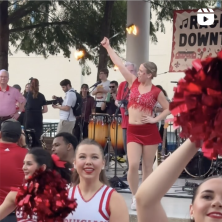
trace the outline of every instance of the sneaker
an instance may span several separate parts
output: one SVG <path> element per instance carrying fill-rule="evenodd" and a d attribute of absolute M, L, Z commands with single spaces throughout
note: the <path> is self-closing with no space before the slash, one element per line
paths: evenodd
<path fill-rule="evenodd" d="M 127 161 L 122 157 L 117 157 L 117 161 L 121 163 L 125 163 Z"/>
<path fill-rule="evenodd" d="M 133 196 L 131 206 L 131 210 L 137 211 L 136 210 L 136 200 L 135 196 Z"/>

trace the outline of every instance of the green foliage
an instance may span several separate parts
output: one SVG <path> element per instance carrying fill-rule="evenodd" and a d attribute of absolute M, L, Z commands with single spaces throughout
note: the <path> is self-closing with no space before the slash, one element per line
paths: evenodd
<path fill-rule="evenodd" d="M 74 21 L 75 17 L 72 15 L 79 13 L 81 9 L 82 5 L 80 4 L 78 8 L 73 5 L 70 7 L 68 7 L 68 14 L 72 16 L 68 19 L 74 24 L 72 31 L 72 36 L 78 36 L 78 40 L 75 45 L 77 49 L 85 51 L 85 57 L 78 62 L 83 66 L 83 73 L 90 74 L 90 70 L 85 61 L 90 60 L 97 66 L 99 62 L 99 55 L 100 49 L 99 51 L 100 42 L 103 38 L 102 30 L 104 11 L 105 5 L 105 1 L 99 1 L 90 3 L 90 10 L 88 10 L 84 7 L 82 12 L 80 14 L 81 18 L 77 21 Z M 120 46 L 125 43 L 126 37 L 126 2 L 122 1 L 116 1 L 113 8 L 110 32 L 110 37 L 117 33 L 121 33 L 117 37 L 112 39 L 112 46 L 117 52 L 121 53 L 123 50 Z M 108 66 L 113 65 L 109 59 Z M 85 7 L 89 3 L 83 2 Z"/>
<path fill-rule="evenodd" d="M 9 15 L 10 33 L 9 40 L 12 46 L 16 47 L 16 51 L 21 50 L 27 54 L 33 53 L 47 57 L 50 55 L 56 55 L 62 51 L 64 56 L 70 58 L 71 54 L 70 48 L 74 47 L 85 51 L 85 57 L 78 62 L 83 66 L 82 74 L 90 74 L 90 69 L 87 65 L 87 60 L 91 61 L 97 66 L 99 62 L 99 43 L 102 39 L 102 29 L 104 12 L 106 1 L 73 1 L 69 0 L 63 1 L 33 1 L 25 0 L 21 1 L 10 1 L 8 11 Z M 178 9 L 184 9 L 201 8 L 214 5 L 216 0 L 175 1 L 163 0 L 151 0 L 151 17 L 155 15 L 156 21 L 150 24 L 150 31 L 151 39 L 155 44 L 158 40 L 155 34 L 158 30 L 165 33 L 164 21 L 172 21 L 173 14 L 173 10 Z M 115 1 L 112 12 L 112 17 L 110 31 L 110 37 L 119 32 L 118 36 L 112 39 L 112 46 L 119 54 L 124 50 L 120 46 L 125 43 L 126 37 L 126 31 L 127 1 Z M 110 59 L 107 66 L 112 66 Z"/>
<path fill-rule="evenodd" d="M 83 67 L 83 73 L 89 74 L 90 72 L 89 67 L 86 67 L 86 61 L 90 60 L 98 66 L 98 49 L 96 48 L 103 37 L 101 32 L 102 30 L 102 21 L 104 13 L 105 1 L 61 1 L 52 3 L 51 1 L 18 1 L 9 6 L 10 35 L 9 39 L 12 46 L 16 47 L 16 51 L 21 50 L 28 55 L 32 53 L 46 57 L 50 55 L 56 55 L 62 51 L 64 56 L 69 58 L 72 55 L 70 50 L 73 46 L 77 49 L 84 49 L 86 56 L 79 62 Z M 126 34 L 125 30 L 126 24 L 126 1 L 116 1 L 113 8 L 110 35 L 120 32 L 117 38 L 112 39 L 112 45 L 119 53 L 122 52 L 120 45 L 124 43 L 126 38 Z M 89 50 L 93 48 L 96 50 Z"/>

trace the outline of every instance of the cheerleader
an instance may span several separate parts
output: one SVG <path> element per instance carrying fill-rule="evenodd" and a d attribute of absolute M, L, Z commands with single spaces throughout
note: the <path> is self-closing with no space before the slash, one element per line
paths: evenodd
<path fill-rule="evenodd" d="M 73 186 L 69 191 L 69 197 L 71 200 L 76 199 L 78 206 L 75 212 L 70 214 L 63 222 L 76 221 L 85 221 L 114 222 L 118 221 L 125 222 L 129 222 L 129 218 L 128 211 L 126 204 L 122 196 L 109 186 L 104 170 L 105 163 L 103 151 L 102 147 L 98 143 L 93 140 L 89 139 L 84 139 L 78 146 L 75 153 L 74 166 L 74 176 L 73 180 L 74 182 Z"/>
<path fill-rule="evenodd" d="M 31 222 L 44 221 L 60 221 L 66 217 L 76 206 L 76 202 L 67 198 L 68 192 L 66 188 L 67 184 L 71 182 L 71 177 L 70 164 L 60 161 L 58 156 L 54 155 L 51 156 L 49 152 L 40 148 L 33 148 L 26 154 L 24 161 L 23 169 L 25 177 L 25 181 L 24 185 L 18 188 L 13 188 L 6 197 L 0 208 L 0 220 L 4 219 L 5 217 L 16 209 L 16 213 L 17 221 L 27 221 Z"/>
<path fill-rule="evenodd" d="M 117 65 L 121 73 L 127 82 L 130 92 L 128 107 L 129 115 L 129 124 L 127 130 L 127 152 L 129 165 L 129 169 L 127 178 L 133 197 L 131 207 L 132 210 L 136 210 L 136 204 L 135 195 L 138 188 L 139 180 L 138 172 L 140 163 L 141 155 L 142 157 L 142 169 L 143 175 L 142 180 L 144 181 L 150 174 L 152 172 L 153 162 L 157 150 L 158 144 L 162 142 L 156 123 L 166 118 L 166 116 L 170 114 L 169 109 L 169 104 L 161 90 L 152 84 L 152 80 L 157 74 L 157 66 L 152 62 L 146 62 L 140 65 L 137 77 L 131 73 L 124 65 L 122 61 L 110 46 L 109 44 L 109 40 L 105 37 L 101 43 L 107 51 L 114 64 Z M 159 102 L 163 110 L 159 115 L 153 118 L 154 112 L 153 112 L 156 102 Z"/>

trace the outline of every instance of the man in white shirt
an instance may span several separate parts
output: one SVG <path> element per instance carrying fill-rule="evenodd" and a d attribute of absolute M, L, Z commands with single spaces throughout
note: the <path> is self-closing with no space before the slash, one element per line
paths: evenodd
<path fill-rule="evenodd" d="M 107 93 L 109 92 L 109 88 L 110 82 L 111 81 L 107 80 L 109 72 L 108 69 L 102 69 L 99 74 L 99 78 L 101 81 L 101 83 L 93 90 L 92 95 L 96 96 L 95 97 L 96 103 L 96 113 L 103 113 L 106 111 L 102 111 L 101 108 L 103 101 L 105 101 Z"/>
<path fill-rule="evenodd" d="M 60 86 L 61 86 L 63 90 L 66 94 L 63 101 L 62 105 L 53 105 L 52 104 L 53 108 L 57 108 L 60 109 L 60 121 L 58 125 L 57 132 L 58 133 L 63 132 L 67 132 L 72 134 L 73 129 L 75 125 L 76 117 L 74 116 L 72 107 L 74 107 L 76 103 L 77 98 L 73 88 L 72 88 L 70 80 L 66 79 L 65 79 L 60 82 Z M 53 99 L 56 99 L 56 96 L 53 96 Z"/>

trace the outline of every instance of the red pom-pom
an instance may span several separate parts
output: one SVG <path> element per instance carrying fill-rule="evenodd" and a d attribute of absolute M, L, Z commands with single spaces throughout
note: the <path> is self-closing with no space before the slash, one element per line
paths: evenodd
<path fill-rule="evenodd" d="M 62 178 L 60 174 L 55 171 L 51 171 L 47 170 L 47 171 L 38 170 L 33 176 L 28 179 L 24 185 L 19 188 L 18 193 L 16 199 L 17 211 L 21 210 L 23 213 L 23 219 L 30 218 L 37 214 L 37 221 L 42 222 L 52 222 L 56 221 L 59 222 L 63 222 L 64 218 L 68 216 L 71 212 L 75 210 L 77 206 L 76 200 L 72 200 L 68 199 L 67 181 Z"/>
<path fill-rule="evenodd" d="M 216 58 L 208 58 L 202 61 L 198 59 L 193 62 L 193 68 L 185 71 L 185 77 L 179 81 L 177 86 L 174 90 L 175 92 L 173 101 L 170 105 L 171 112 L 174 116 L 174 126 L 181 126 L 182 130 L 180 136 L 187 139 L 188 137 L 198 145 L 203 141 L 202 151 L 207 158 L 216 158 L 218 154 L 222 156 L 222 50 Z"/>

